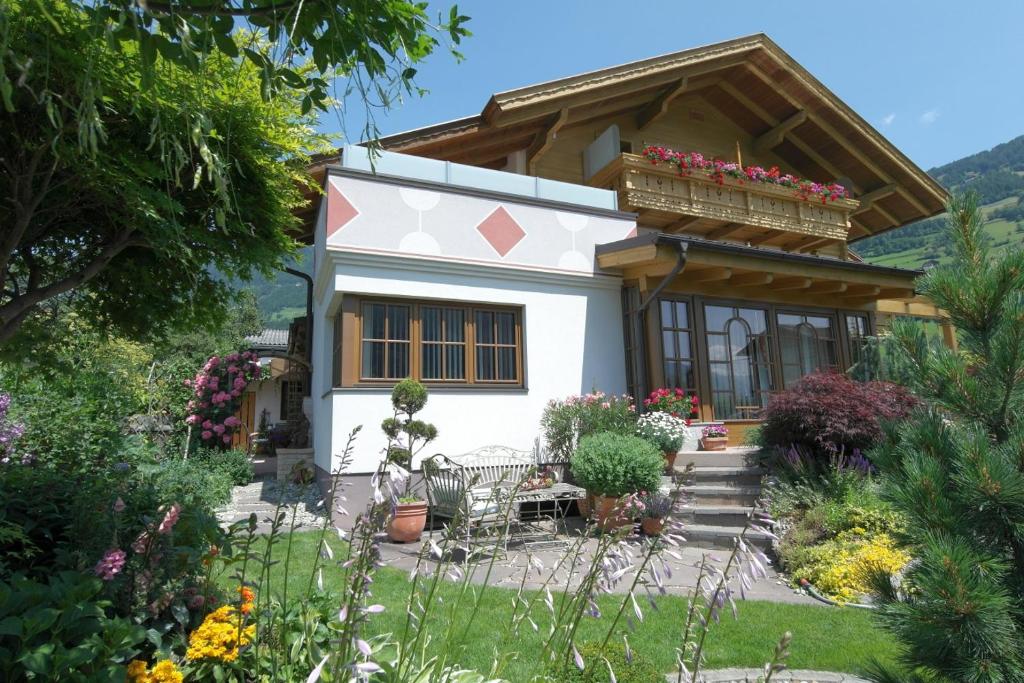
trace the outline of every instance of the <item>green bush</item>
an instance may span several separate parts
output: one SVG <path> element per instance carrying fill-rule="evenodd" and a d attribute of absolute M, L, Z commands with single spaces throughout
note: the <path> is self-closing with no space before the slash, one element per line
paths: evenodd
<path fill-rule="evenodd" d="M 223 451 L 215 449 L 201 448 L 191 458 L 227 475 L 235 486 L 244 486 L 253 480 L 254 472 L 252 463 L 246 453 L 240 450 L 229 450 Z"/>
<path fill-rule="evenodd" d="M 563 683 L 608 683 L 612 680 L 608 670 L 610 666 L 618 683 L 663 683 L 664 677 L 651 662 L 635 651 L 631 652 L 631 661 L 626 660 L 624 645 L 609 642 L 603 649 L 599 643 L 584 643 L 578 650 L 584 662 L 584 669 L 580 671 L 571 654 L 568 661 L 559 666 L 554 666 L 549 669 L 548 678 Z"/>
<path fill-rule="evenodd" d="M 233 482 L 230 474 L 219 468 L 211 468 L 204 460 L 190 459 L 171 459 L 160 462 L 147 471 L 156 489 L 157 500 L 163 504 L 177 503 L 185 507 L 210 510 L 230 502 Z"/>
<path fill-rule="evenodd" d="M 599 390 L 582 396 L 574 395 L 562 400 L 553 400 L 548 403 L 541 418 L 541 425 L 547 447 L 553 458 L 561 462 L 569 460 L 582 438 L 588 435 L 603 432 L 612 432 L 631 435 L 636 432 L 637 416 L 632 399 L 627 396 L 606 395 Z"/>
<path fill-rule="evenodd" d="M 632 492 L 657 490 L 660 485 L 665 460 L 658 448 L 641 437 L 603 432 L 583 438 L 570 463 L 572 473 L 577 483 L 597 495 L 622 496 Z"/>

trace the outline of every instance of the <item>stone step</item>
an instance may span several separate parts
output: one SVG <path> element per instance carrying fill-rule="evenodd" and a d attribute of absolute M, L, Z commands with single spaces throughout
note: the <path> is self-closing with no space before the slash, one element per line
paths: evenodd
<path fill-rule="evenodd" d="M 688 463 L 693 463 L 695 467 L 712 466 L 744 466 L 753 463 L 759 449 L 752 447 L 732 447 L 722 451 L 680 451 L 677 455 L 675 462 L 676 469 L 681 471 Z"/>
<path fill-rule="evenodd" d="M 753 506 L 727 505 L 696 505 L 684 507 L 679 514 L 685 524 L 692 524 L 718 526 L 732 526 L 742 528 L 747 522 L 753 510 Z"/>
<path fill-rule="evenodd" d="M 735 486 L 760 486 L 761 481 L 766 472 L 762 468 L 743 466 L 702 466 L 693 470 L 689 476 L 692 483 L 697 484 Z"/>
<path fill-rule="evenodd" d="M 686 540 L 686 545 L 693 547 L 714 549 L 731 550 L 734 546 L 735 540 L 743 530 L 744 526 L 724 526 L 700 524 L 692 524 L 684 527 L 682 535 Z M 749 545 L 754 545 L 763 549 L 769 549 L 771 545 L 771 537 L 763 532 L 752 530 L 748 530 L 745 537 Z"/>
<path fill-rule="evenodd" d="M 685 498 L 695 506 L 752 506 L 760 496 L 761 492 L 760 486 L 741 486 L 719 485 L 701 483 L 682 487 Z"/>

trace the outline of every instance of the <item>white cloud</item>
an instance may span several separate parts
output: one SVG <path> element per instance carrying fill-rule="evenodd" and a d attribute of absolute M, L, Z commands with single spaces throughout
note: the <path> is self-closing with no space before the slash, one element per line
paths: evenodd
<path fill-rule="evenodd" d="M 896 117 L 896 113 L 889 113 L 888 115 L 884 116 L 881 120 L 882 125 L 887 126 L 891 125 L 894 121 Z"/>
<path fill-rule="evenodd" d="M 919 118 L 920 122 L 925 125 L 930 125 L 934 123 L 939 117 L 940 113 L 937 109 L 932 109 L 923 113 Z"/>

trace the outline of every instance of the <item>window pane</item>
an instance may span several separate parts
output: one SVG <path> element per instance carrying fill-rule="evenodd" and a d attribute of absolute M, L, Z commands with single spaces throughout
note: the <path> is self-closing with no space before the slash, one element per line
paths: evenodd
<path fill-rule="evenodd" d="M 678 358 L 679 354 L 676 345 L 676 334 L 671 331 L 664 331 L 662 334 L 662 353 L 665 358 Z"/>
<path fill-rule="evenodd" d="M 439 344 L 424 344 L 422 347 L 422 373 L 423 379 L 443 379 L 442 366 L 442 358 L 443 346 Z"/>
<path fill-rule="evenodd" d="M 730 370 L 728 364 L 718 363 L 710 363 L 710 370 L 712 389 L 722 391 L 731 391 Z"/>
<path fill-rule="evenodd" d="M 728 361 L 729 355 L 726 345 L 726 339 L 724 335 L 708 335 L 707 340 L 708 345 L 709 359 L 713 361 Z"/>
<path fill-rule="evenodd" d="M 462 309 L 444 309 L 445 329 L 446 340 L 461 342 L 465 340 L 465 311 Z"/>
<path fill-rule="evenodd" d="M 498 369 L 497 378 L 501 380 L 510 381 L 515 380 L 517 375 L 516 368 L 516 359 L 515 348 L 509 347 L 502 347 L 497 350 L 498 356 Z"/>
<path fill-rule="evenodd" d="M 689 318 L 687 310 L 687 302 L 675 302 L 675 327 L 680 328 L 689 328 Z"/>
<path fill-rule="evenodd" d="M 442 309 L 435 307 L 421 307 L 421 329 L 423 341 L 441 341 L 443 338 L 441 332 L 441 313 Z"/>
<path fill-rule="evenodd" d="M 497 341 L 501 344 L 515 344 L 515 318 L 513 313 L 509 312 L 496 312 L 497 328 Z"/>
<path fill-rule="evenodd" d="M 482 347 L 478 346 L 476 350 L 476 376 L 478 380 L 491 380 L 495 379 L 494 355 L 494 351 L 493 347 Z"/>
<path fill-rule="evenodd" d="M 476 341 L 479 343 L 494 343 L 494 314 L 489 311 L 477 311 L 475 323 L 476 329 Z"/>
<path fill-rule="evenodd" d="M 705 307 L 705 316 L 707 324 L 707 329 L 712 332 L 724 332 L 726 324 L 733 316 L 733 312 L 731 308 L 710 305 Z"/>
<path fill-rule="evenodd" d="M 410 315 L 409 308 L 405 306 L 390 305 L 387 307 L 388 323 L 387 331 L 389 340 L 409 340 L 409 319 Z"/>
<path fill-rule="evenodd" d="M 663 327 L 676 327 L 674 315 L 674 308 L 672 300 L 660 300 L 661 316 L 661 323 Z"/>
<path fill-rule="evenodd" d="M 739 315 L 747 324 L 750 330 L 750 333 L 755 335 L 765 333 L 767 325 L 765 311 L 757 309 L 738 309 Z"/>
<path fill-rule="evenodd" d="M 445 345 L 446 363 L 446 369 L 447 379 L 455 380 L 456 379 L 465 379 L 465 349 L 463 345 Z"/>
<path fill-rule="evenodd" d="M 363 337 L 366 339 L 385 339 L 385 314 L 386 306 L 382 304 L 364 304 L 363 309 Z"/>
<path fill-rule="evenodd" d="M 363 342 L 362 355 L 362 366 L 361 373 L 363 377 L 370 378 L 385 378 L 385 361 L 384 363 L 385 351 L 385 344 L 382 342 Z"/>
<path fill-rule="evenodd" d="M 388 343 L 388 356 L 387 360 L 388 372 L 387 377 L 391 379 L 401 379 L 407 377 L 409 373 L 409 364 L 408 360 L 409 348 L 409 344 L 405 343 Z"/>

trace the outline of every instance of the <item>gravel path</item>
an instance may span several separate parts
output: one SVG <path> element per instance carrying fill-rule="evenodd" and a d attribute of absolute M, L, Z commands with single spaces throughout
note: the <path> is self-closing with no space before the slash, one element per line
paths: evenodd
<path fill-rule="evenodd" d="M 257 514 L 258 533 L 266 533 L 270 531 L 272 519 L 279 504 L 285 506 L 284 510 L 287 514 L 285 525 L 290 523 L 293 508 L 297 530 L 307 530 L 320 527 L 325 519 L 326 511 L 321 504 L 322 497 L 316 483 L 303 487 L 294 484 L 277 482 L 272 476 L 264 475 L 247 485 L 233 488 L 232 500 L 229 504 L 217 511 L 217 518 L 224 525 L 247 519 L 253 513 Z"/>

